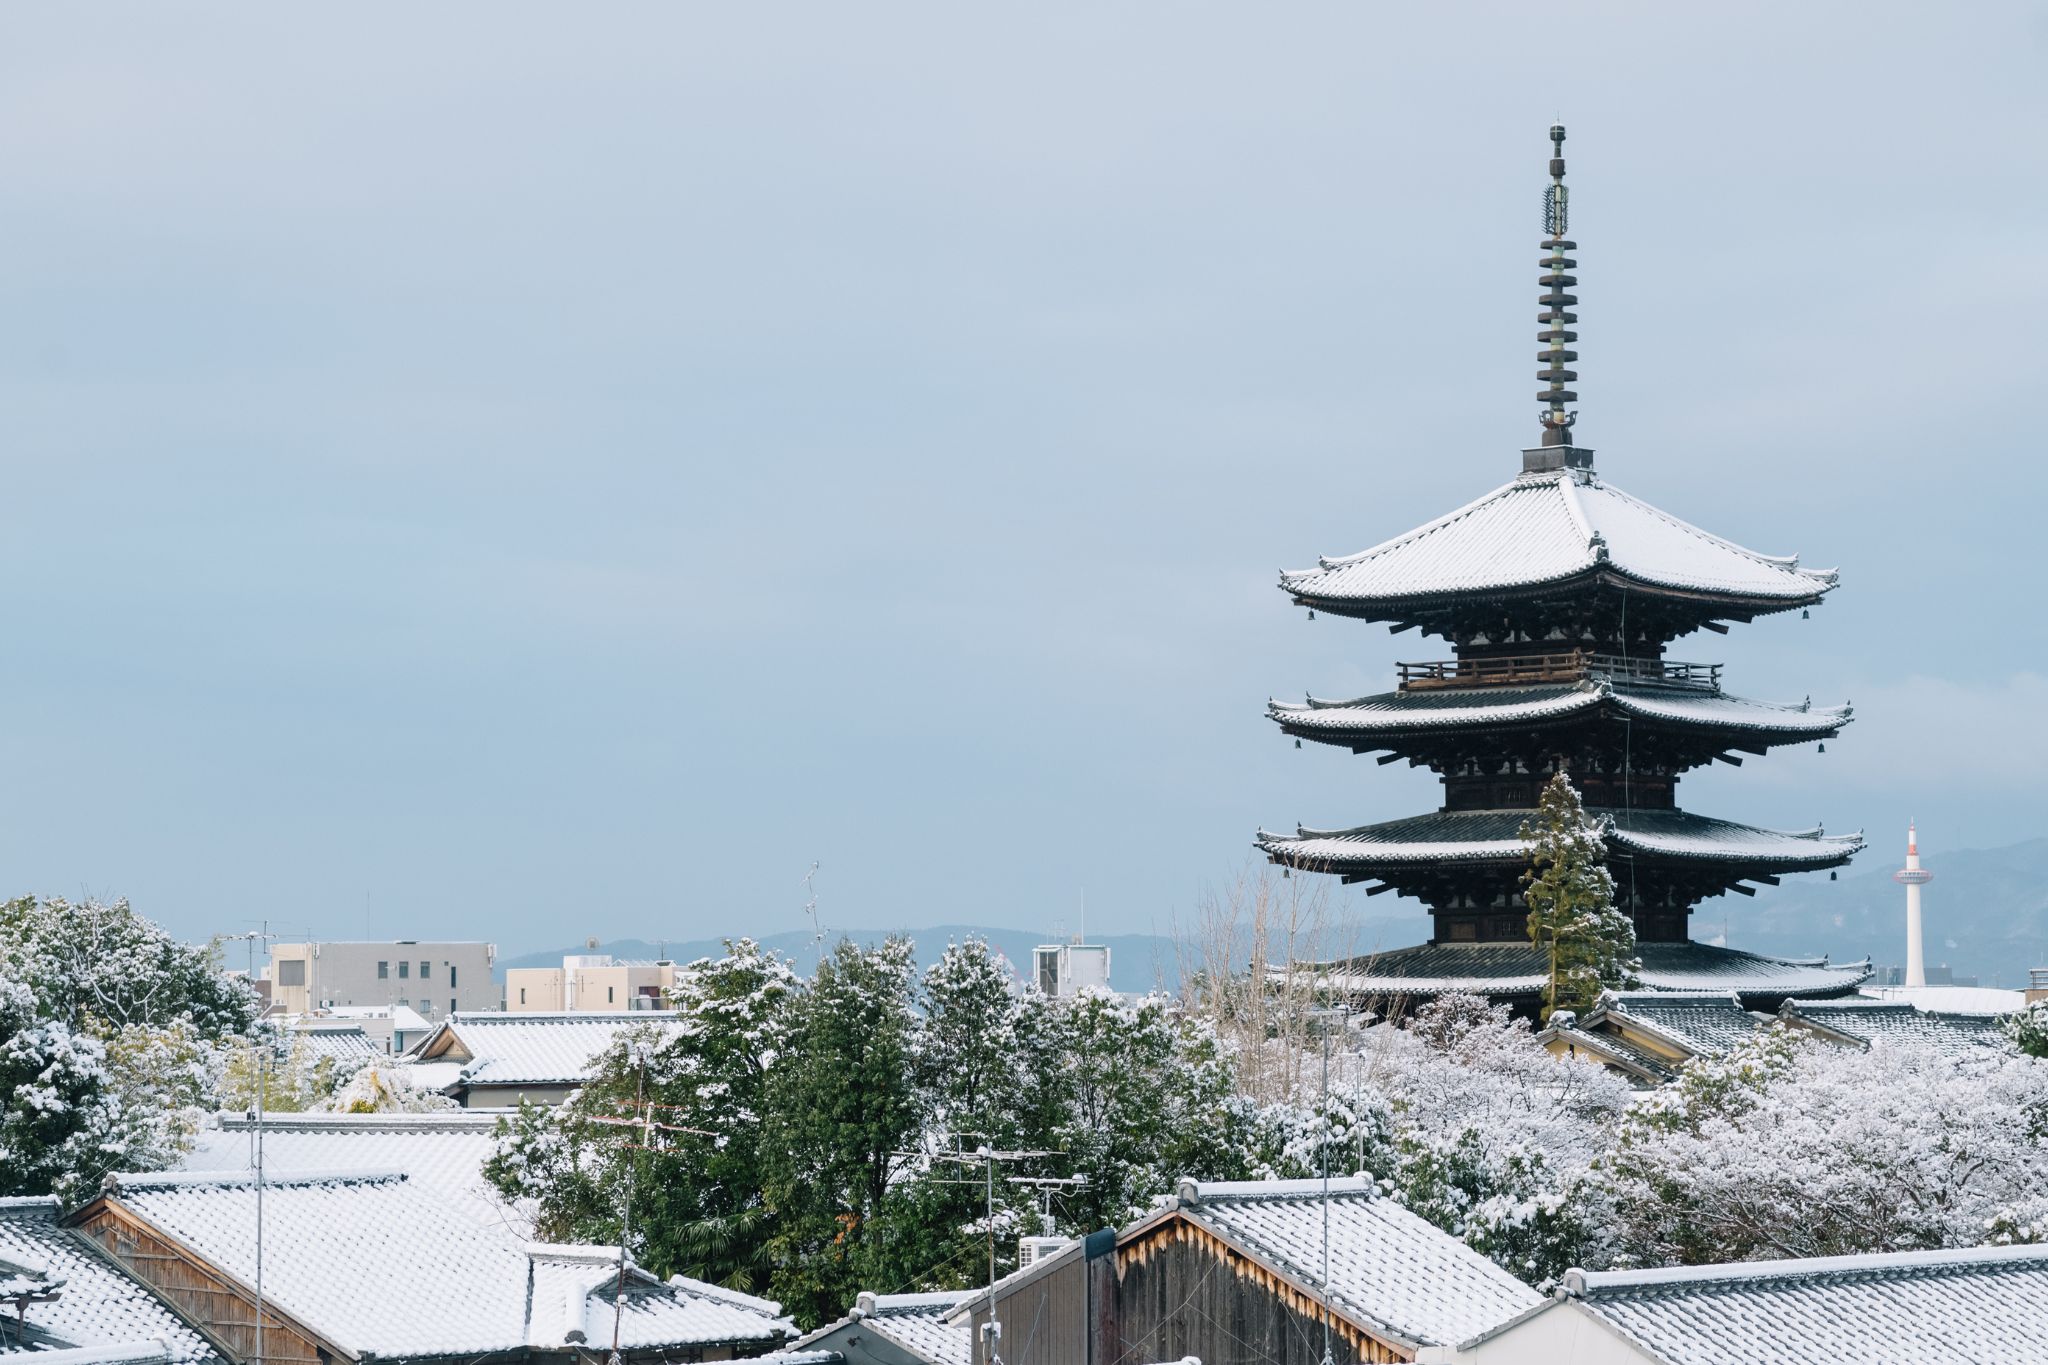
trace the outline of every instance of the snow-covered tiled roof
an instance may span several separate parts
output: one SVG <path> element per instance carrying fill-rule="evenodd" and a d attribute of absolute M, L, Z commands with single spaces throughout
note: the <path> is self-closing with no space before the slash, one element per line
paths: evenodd
<path fill-rule="evenodd" d="M 1800 568 L 1796 559 L 1760 555 L 1678 520 L 1600 480 L 1589 471 L 1567 470 L 1522 476 L 1470 504 L 1409 533 L 1351 557 L 1322 559 L 1316 569 L 1282 573 L 1281 585 L 1300 600 L 1341 610 L 1426 601 L 1456 594 L 1508 593 L 1604 574 L 1650 588 L 1734 599 L 1775 611 L 1816 601 L 1837 584 L 1835 571 Z"/>
<path fill-rule="evenodd" d="M 32 1357 L 34 1365 L 164 1365 L 175 1360 L 166 1343 L 154 1339 L 113 1344 L 108 1346 L 34 1350 Z M 6 1343 L 0 1341 L 0 1357 L 15 1354 Z"/>
<path fill-rule="evenodd" d="M 1781 1016 L 1789 1023 L 1814 1025 L 1865 1044 L 1929 1050 L 1946 1055 L 1967 1055 L 2008 1045 L 2006 1036 L 1997 1017 L 1981 1015 L 1946 1015 L 1920 1009 L 1909 1003 L 1850 998 L 1838 1000 L 1788 1000 L 1781 1008 Z"/>
<path fill-rule="evenodd" d="M 265 1295 L 273 1304 L 348 1352 L 403 1357 L 563 1347 L 580 1331 L 588 1341 L 609 1340 L 616 1251 L 608 1248 L 534 1245 L 476 1222 L 396 1172 L 329 1171 L 269 1177 L 265 1189 Z M 108 1197 L 244 1284 L 254 1279 L 255 1188 L 246 1172 L 122 1176 L 111 1182 Z M 791 1335 L 784 1321 L 717 1296 L 659 1282 L 636 1268 L 631 1272 L 621 1342 L 637 1349 L 779 1343 Z"/>
<path fill-rule="evenodd" d="M 1526 862 L 1530 847 L 1518 831 L 1534 814 L 1524 809 L 1440 812 L 1345 830 L 1298 829 L 1293 836 L 1260 830 L 1256 846 L 1292 866 L 1337 873 L 1363 868 L 1465 862 Z M 1788 870 L 1811 870 L 1841 864 L 1865 845 L 1861 833 L 1829 837 L 1823 830 L 1775 831 L 1675 810 L 1588 810 L 1589 815 L 1601 821 L 1611 857 L 1643 856 L 1766 866 Z"/>
<path fill-rule="evenodd" d="M 470 1085 L 577 1084 L 591 1076 L 593 1060 L 611 1046 L 621 1032 L 648 1027 L 666 1033 L 676 1028 L 674 1012 L 649 1010 L 611 1013 L 456 1013 L 413 1049 L 416 1061 L 463 1060 Z"/>
<path fill-rule="evenodd" d="M 1738 997 L 1727 991 L 1697 994 L 1647 991 L 1609 991 L 1601 998 L 1600 1009 L 1647 1026 L 1688 1050 L 1693 1055 L 1720 1055 L 1752 1035 L 1762 1021 L 1743 1007 Z"/>
<path fill-rule="evenodd" d="M 1796 740 L 1830 737 L 1851 719 L 1852 708 L 1764 702 L 1709 691 L 1624 684 L 1597 678 L 1575 682 L 1397 691 L 1344 700 L 1309 698 L 1301 704 L 1269 702 L 1269 718 L 1289 729 L 1304 733 L 1400 733 L 1522 726 L 1604 711 L 1676 725 L 1783 735 Z"/>
<path fill-rule="evenodd" d="M 1363 1325 L 1415 1344 L 1454 1343 L 1542 1302 L 1537 1292 L 1465 1244 L 1376 1192 L 1371 1179 L 1333 1179 L 1328 1183 L 1329 1293 L 1333 1307 Z M 1179 1212 L 1299 1283 L 1320 1291 L 1324 1224 L 1324 1183 L 1316 1180 L 1248 1182 L 1181 1182 L 1175 1203 Z"/>
<path fill-rule="evenodd" d="M 2040 1359 L 2048 1332 L 2048 1246 L 2016 1246 L 1744 1263 L 1643 1271 L 1567 1272 L 1563 1292 L 1658 1360 L 1681 1365 L 1870 1365 L 1877 1361 L 1916 1365 L 1979 1365 Z"/>
<path fill-rule="evenodd" d="M 499 1113 L 467 1110 L 432 1114 L 301 1114 L 265 1116 L 263 1130 L 265 1172 L 273 1176 L 325 1170 L 403 1171 L 414 1186 L 429 1191 L 477 1221 L 521 1237 L 530 1235 L 530 1218 L 503 1200 L 482 1176 L 482 1166 L 491 1153 Z M 216 1127 L 201 1131 L 178 1165 L 185 1171 L 240 1171 L 253 1169 L 255 1124 L 239 1116 L 221 1115 Z"/>
<path fill-rule="evenodd" d="M 1354 994 L 1380 996 L 1428 995 L 1458 992 L 1492 995 L 1536 994 L 1547 980 L 1547 962 L 1533 945 L 1513 943 L 1447 943 L 1418 945 L 1355 958 L 1323 968 L 1330 986 Z M 1851 990 L 1871 975 L 1868 962 L 1832 965 L 1824 959 L 1808 961 L 1775 958 L 1692 941 L 1638 943 L 1639 977 L 1645 988 L 1656 991 L 1736 993 L 1780 999 L 1791 995 L 1817 997 Z"/>
<path fill-rule="evenodd" d="M 58 1202 L 50 1198 L 0 1198 L 0 1257 L 19 1265 L 35 1267 L 58 1291 L 55 1299 L 26 1306 L 25 1323 L 49 1340 L 84 1349 L 132 1348 L 136 1343 L 163 1340 L 173 1361 L 207 1365 L 221 1360 L 209 1344 L 151 1292 L 104 1257 L 83 1236 L 58 1224 Z M 37 1352 L 37 1361 L 52 1359 L 48 1353 Z"/>
<path fill-rule="evenodd" d="M 936 1365 L 971 1365 L 974 1350 L 970 1327 L 964 1322 L 950 1322 L 947 1318 L 986 1290 L 969 1290 L 908 1294 L 860 1293 L 850 1315 L 825 1325 L 792 1344 L 790 1354 L 827 1349 L 846 1328 L 859 1323 L 862 1331 L 884 1338 L 915 1357 Z"/>
<path fill-rule="evenodd" d="M 314 1060 L 330 1060 L 339 1067 L 350 1067 L 373 1060 L 382 1055 L 382 1049 L 372 1041 L 359 1025 L 348 1023 L 321 1022 L 295 1024 L 292 1031 L 293 1043 L 301 1048 Z"/>

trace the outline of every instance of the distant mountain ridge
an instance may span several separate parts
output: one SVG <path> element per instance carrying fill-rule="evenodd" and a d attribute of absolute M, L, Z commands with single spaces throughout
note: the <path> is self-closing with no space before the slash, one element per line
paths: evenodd
<path fill-rule="evenodd" d="M 1926 860 L 1937 876 L 1924 893 L 1927 961 L 1992 986 L 2023 987 L 2030 967 L 2048 967 L 2048 837 L 1999 848 L 1927 852 Z M 1832 883 L 1819 876 L 1794 877 L 1750 901 L 1734 895 L 1706 902 L 1693 914 L 1693 937 L 1717 942 L 1725 929 L 1728 946 L 1784 957 L 1828 956 L 1837 963 L 1869 957 L 1879 967 L 1901 963 L 1904 956 L 1904 892 L 1890 877 L 1897 859 L 1874 849 L 1860 855 L 1861 868 Z M 911 930 L 856 929 L 827 932 L 827 945 L 843 935 L 861 943 L 879 942 L 894 931 L 913 939 L 919 965 L 930 965 L 950 942 L 982 937 L 1003 954 L 1021 977 L 1029 968 L 1032 947 L 1048 940 L 1033 932 L 985 926 L 951 924 Z M 1171 937 L 1123 933 L 1092 939 L 1110 946 L 1112 986 L 1121 991 L 1174 990 L 1180 978 L 1179 955 Z M 1421 942 L 1430 934 L 1427 916 L 1417 913 L 1360 921 L 1350 937 L 1360 953 Z M 723 939 L 659 942 L 620 938 L 595 949 L 616 957 L 686 961 L 723 953 Z M 758 943 L 789 956 L 807 973 L 817 960 L 813 934 L 802 930 L 757 936 Z M 497 974 L 510 967 L 553 966 L 580 946 L 500 959 Z"/>
<path fill-rule="evenodd" d="M 1925 956 L 1929 965 L 1943 964 L 1988 986 L 2023 987 L 2030 967 L 2048 967 L 2048 837 L 1992 849 L 1924 850 L 1924 860 L 1936 877 L 1923 893 Z M 1708 902 L 1694 913 L 1693 936 L 1703 940 L 1719 936 L 1725 918 L 1729 946 L 1784 956 L 1810 956 L 1825 951 L 1836 962 L 1868 957 L 1880 967 L 1902 963 L 1905 955 L 1905 890 L 1890 878 L 1903 859 L 1900 849 L 1872 849 L 1859 856 L 1860 868 L 1831 883 L 1815 876 L 1788 879 L 1781 887 L 1760 893 L 1753 905 Z"/>

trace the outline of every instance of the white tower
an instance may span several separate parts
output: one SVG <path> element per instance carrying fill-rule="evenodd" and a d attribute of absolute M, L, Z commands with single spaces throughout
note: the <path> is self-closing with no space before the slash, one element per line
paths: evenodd
<path fill-rule="evenodd" d="M 1921 887 L 1933 878 L 1932 872 L 1921 867 L 1917 849 L 1917 834 L 1915 825 L 1909 821 L 1908 849 L 1906 866 L 1893 874 L 1894 880 L 1906 886 L 1907 906 L 1907 950 L 1904 985 L 1908 987 L 1922 987 L 1926 985 L 1924 959 L 1921 894 Z"/>

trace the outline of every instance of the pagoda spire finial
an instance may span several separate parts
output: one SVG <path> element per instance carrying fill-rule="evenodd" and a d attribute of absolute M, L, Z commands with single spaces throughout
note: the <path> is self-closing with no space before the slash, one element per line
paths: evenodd
<path fill-rule="evenodd" d="M 1571 430 L 1578 414 L 1565 411 L 1565 404 L 1577 402 L 1578 395 L 1566 387 L 1578 377 L 1567 367 L 1578 355 L 1567 347 L 1578 335 L 1566 328 L 1578 320 L 1570 310 L 1578 301 L 1567 289 L 1577 284 L 1570 272 L 1577 264 L 1566 254 L 1576 248 L 1566 237 L 1568 226 L 1568 190 L 1564 183 L 1565 163 L 1562 152 L 1566 131 L 1562 123 L 1552 125 L 1549 135 L 1554 149 L 1549 164 L 1551 180 L 1544 193 L 1545 258 L 1541 262 L 1542 305 L 1539 338 L 1548 348 L 1539 353 L 1539 378 L 1549 386 L 1537 396 L 1546 405 L 1540 417 L 1543 447 L 1571 447 Z"/>

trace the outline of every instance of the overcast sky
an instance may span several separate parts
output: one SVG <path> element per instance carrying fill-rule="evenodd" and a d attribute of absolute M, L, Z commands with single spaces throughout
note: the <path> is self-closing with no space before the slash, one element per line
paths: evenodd
<path fill-rule="evenodd" d="M 6 631 L 0 857 L 6 892 L 122 895 L 184 935 L 240 930 L 257 917 L 325 936 L 492 937 L 509 952 L 624 934 L 677 938 L 797 927 L 812 860 L 827 925 L 1048 924 L 1162 931 L 1245 863 L 1255 828 L 1350 825 L 1434 809 L 1432 778 L 1284 740 L 1262 714 L 1265 698 L 1384 690 L 1396 659 L 1441 655 L 1443 643 L 1290 609 L 1274 572 L 1381 542 L 1509 479 L 1536 433 L 1536 275 L 1547 124 L 1567 122 L 1581 311 L 1581 435 L 1611 482 L 1746 546 L 1844 570 L 1824 610 L 1679 642 L 1674 656 L 1726 661 L 1732 691 L 1856 704 L 1842 740 L 1685 779 L 1689 808 L 1754 823 L 1865 828 L 1888 866 L 1917 814 L 1927 856 L 2043 834 L 2048 702 L 2042 406 L 2048 350 L 2048 10 L 2039 4 L 1196 5 L 1119 5 L 9 6 L 0 25 L 0 615 Z"/>

